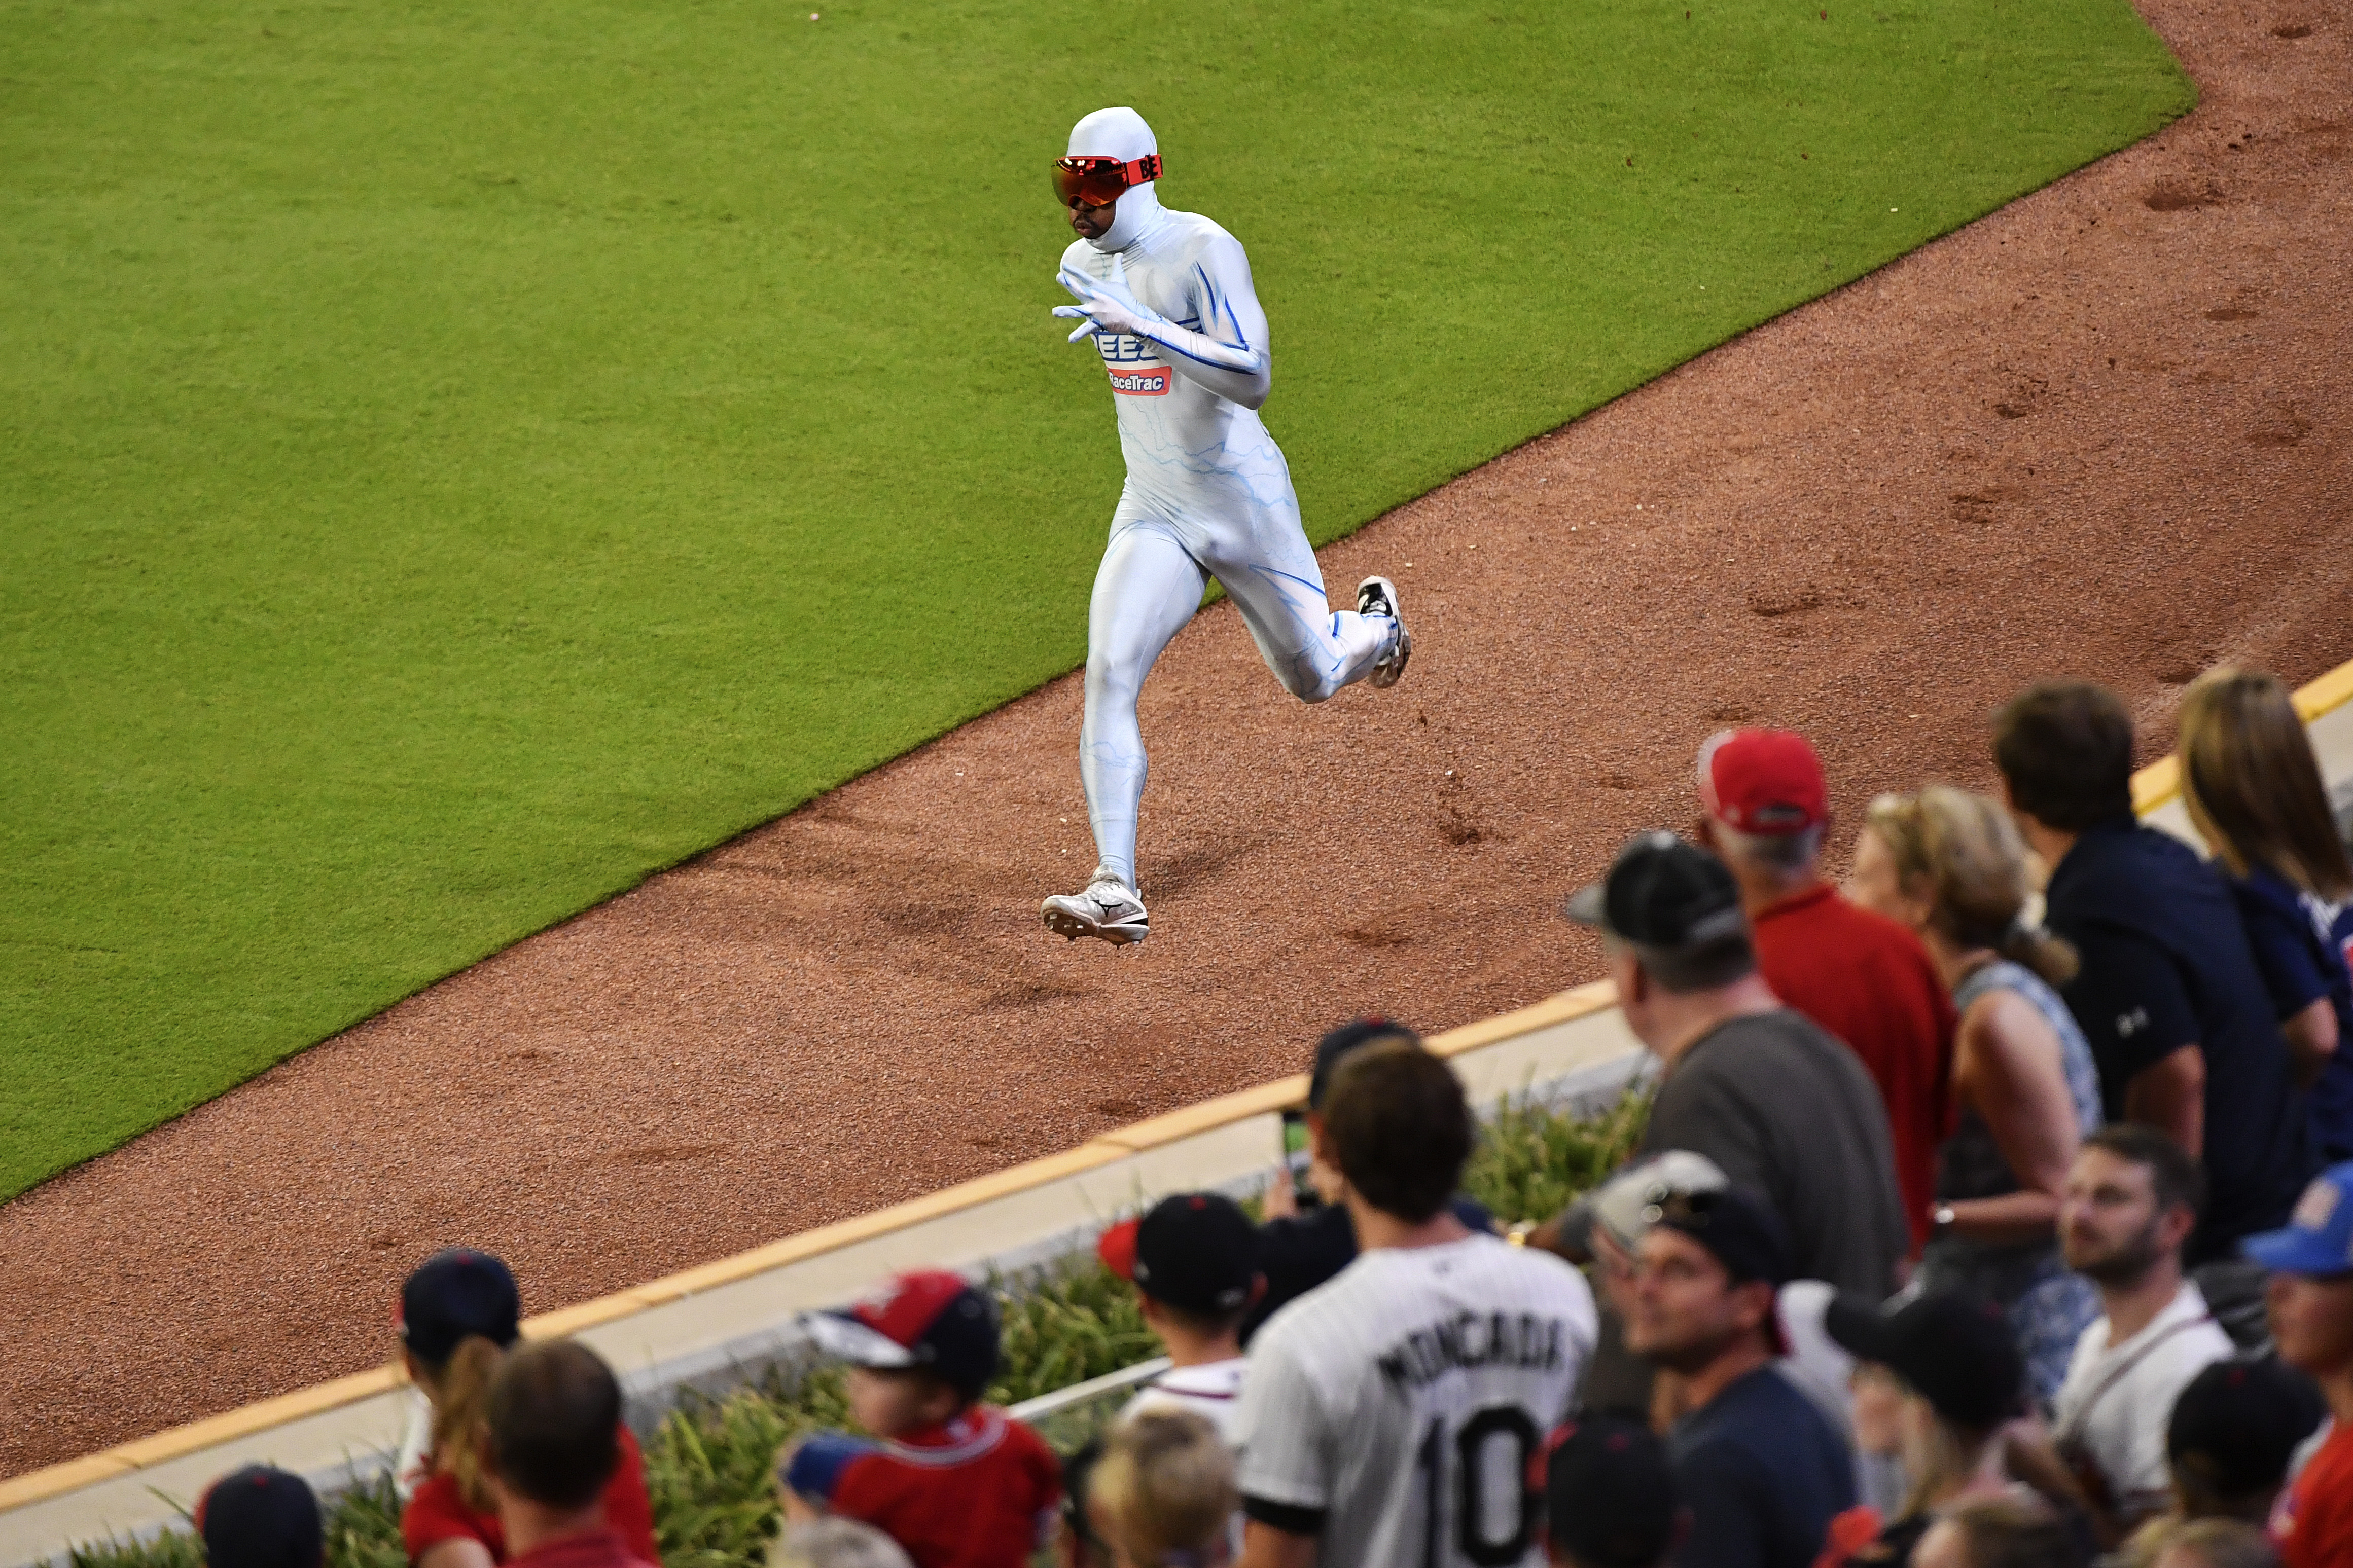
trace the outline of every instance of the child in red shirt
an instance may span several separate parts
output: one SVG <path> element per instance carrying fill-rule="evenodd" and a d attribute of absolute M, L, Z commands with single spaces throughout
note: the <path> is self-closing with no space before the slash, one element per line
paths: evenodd
<path fill-rule="evenodd" d="M 1059 1460 L 1034 1431 L 978 1399 L 997 1370 L 999 1334 L 988 1299 L 952 1272 L 925 1271 L 903 1275 L 846 1311 L 809 1314 L 801 1321 L 821 1349 L 851 1363 L 846 1391 L 853 1417 L 872 1437 L 829 1432 L 809 1437 L 787 1448 L 777 1468 L 788 1519 L 798 1521 L 830 1513 L 872 1524 L 896 1541 L 919 1568 L 1022 1568 L 1045 1541 L 1060 1492 Z"/>
<path fill-rule="evenodd" d="M 2353 1563 L 2353 1425 L 2340 1421 L 2282 1498 L 2271 1525 L 2285 1568 L 2313 1568 Z"/>
<path fill-rule="evenodd" d="M 477 1448 L 484 1395 L 501 1360 L 519 1337 L 520 1292 L 504 1262 L 488 1254 L 455 1247 L 436 1254 L 404 1281 L 396 1319 L 407 1373 L 433 1405 L 432 1449 L 427 1458 L 427 1474 L 404 1508 L 400 1525 L 407 1555 L 415 1568 L 495 1568 L 510 1556 L 504 1532 L 481 1476 Z M 625 1426 L 618 1432 L 619 1460 L 603 1495 L 604 1517 L 635 1558 L 660 1568 L 650 1503 L 637 1442 Z"/>
<path fill-rule="evenodd" d="M 2241 1247 L 2248 1258 L 2273 1270 L 2268 1302 L 2270 1323 L 2281 1360 L 2315 1379 L 2336 1420 L 2329 1436 L 2281 1498 L 2271 1524 L 2284 1568 L 2339 1568 L 2353 1562 L 2353 1162 L 2331 1167 L 2310 1184 L 2296 1205 L 2287 1227 L 2245 1237 Z"/>

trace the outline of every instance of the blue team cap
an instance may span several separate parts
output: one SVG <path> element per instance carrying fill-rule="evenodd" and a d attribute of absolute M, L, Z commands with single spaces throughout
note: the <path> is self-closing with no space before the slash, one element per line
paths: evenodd
<path fill-rule="evenodd" d="M 2331 1276 L 2353 1273 L 2353 1161 L 2327 1169 L 2308 1185 L 2295 1205 L 2287 1227 L 2246 1237 L 2240 1244 L 2244 1256 L 2274 1271 L 2304 1276 Z"/>

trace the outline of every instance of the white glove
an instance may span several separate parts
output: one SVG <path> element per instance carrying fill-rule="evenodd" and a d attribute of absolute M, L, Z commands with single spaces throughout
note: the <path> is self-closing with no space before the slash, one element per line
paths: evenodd
<path fill-rule="evenodd" d="M 1239 245 L 1224 240 L 1225 254 L 1211 254 L 1205 277 L 1215 279 L 1215 291 L 1198 303 L 1204 321 L 1232 334 L 1232 342 L 1173 322 L 1135 299 L 1121 270 L 1109 279 L 1099 279 L 1065 266 L 1057 279 L 1080 303 L 1054 309 L 1054 316 L 1081 321 L 1068 338 L 1072 344 L 1095 334 L 1128 335 L 1153 344 L 1176 374 L 1216 395 L 1254 410 L 1263 404 L 1271 388 L 1271 357 L 1265 346 L 1266 321 L 1250 289 L 1246 265 Z"/>
<path fill-rule="evenodd" d="M 1067 339 L 1073 344 L 1096 332 L 1158 339 L 1171 324 L 1135 299 L 1122 280 L 1096 279 L 1067 266 L 1058 272 L 1058 280 L 1080 303 L 1058 307 L 1051 312 L 1058 318 L 1079 320 L 1082 323 Z"/>

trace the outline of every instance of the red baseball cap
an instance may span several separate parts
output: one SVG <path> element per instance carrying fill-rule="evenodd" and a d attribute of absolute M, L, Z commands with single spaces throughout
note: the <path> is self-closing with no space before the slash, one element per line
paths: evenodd
<path fill-rule="evenodd" d="M 860 1366 L 891 1369 L 919 1369 L 934 1374 L 968 1400 L 977 1398 L 997 1371 L 999 1351 L 997 1317 L 987 1297 L 955 1273 L 923 1269 L 893 1278 L 846 1309 L 803 1314 L 800 1323 L 824 1352 Z"/>
<path fill-rule="evenodd" d="M 1720 731 L 1705 741 L 1698 755 L 1698 785 L 1704 808 L 1711 817 L 1740 832 L 1770 837 L 1798 833 L 1824 824 L 1828 817 L 1827 787 L 1820 760 L 1806 738 L 1789 730 L 1742 729 Z"/>

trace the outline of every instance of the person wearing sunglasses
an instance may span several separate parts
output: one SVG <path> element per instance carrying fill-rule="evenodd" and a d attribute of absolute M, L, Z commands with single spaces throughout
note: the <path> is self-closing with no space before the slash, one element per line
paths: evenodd
<path fill-rule="evenodd" d="M 1624 1342 L 1670 1376 L 1653 1405 L 1694 1524 L 1673 1559 L 1680 1568 L 1807 1568 L 1815 1562 L 1832 1520 L 1854 1504 L 1855 1474 L 1844 1438 L 1810 1398 L 1773 1368 L 1792 1347 L 1778 1310 L 1779 1293 L 1790 1278 L 1788 1234 L 1776 1211 L 1761 1194 L 1726 1188 L 1666 1194 L 1634 1258 Z"/>
<path fill-rule="evenodd" d="M 1354 610 L 1332 609 L 1282 453 L 1258 416 L 1272 384 L 1269 329 L 1241 244 L 1209 218 L 1161 206 L 1155 186 L 1163 166 L 1153 131 L 1132 108 L 1103 109 L 1080 120 L 1052 175 L 1076 238 L 1063 253 L 1058 279 L 1076 301 L 1053 312 L 1078 323 L 1069 341 L 1093 342 L 1112 391 L 1127 474 L 1092 595 L 1080 768 L 1100 862 L 1082 892 L 1046 899 L 1040 915 L 1051 931 L 1125 945 L 1150 934 L 1134 861 L 1147 763 L 1135 709 L 1143 682 L 1166 644 L 1192 617 L 1211 578 L 1230 595 L 1264 659 L 1290 693 L 1317 702 L 1360 680 L 1379 689 L 1396 684 L 1411 652 L 1392 582 L 1376 575 L 1359 584 Z"/>

